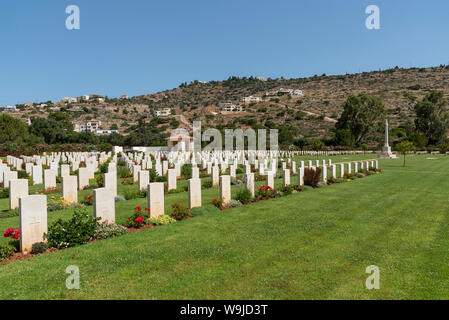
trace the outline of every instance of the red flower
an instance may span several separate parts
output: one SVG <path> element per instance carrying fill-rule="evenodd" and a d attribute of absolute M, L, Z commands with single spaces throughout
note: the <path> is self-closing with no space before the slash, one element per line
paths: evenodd
<path fill-rule="evenodd" d="M 144 220 L 142 216 L 140 216 L 134 220 L 135 222 L 135 223 L 139 224 L 143 224 L 144 222 Z"/>
<path fill-rule="evenodd" d="M 93 195 L 90 195 L 88 198 L 89 200 L 93 198 Z"/>
<path fill-rule="evenodd" d="M 150 209 L 148 208 L 143 209 L 147 211 L 150 212 Z"/>
<path fill-rule="evenodd" d="M 217 199 L 213 199 L 212 202 L 215 203 L 217 202 Z"/>
<path fill-rule="evenodd" d="M 15 230 L 12 228 L 8 228 L 4 233 L 4 237 L 7 237 L 15 239 L 19 239 L 20 235 L 20 230 Z"/>
<path fill-rule="evenodd" d="M 15 239 L 19 239 L 20 235 L 20 230 L 16 230 L 15 229 L 14 234 L 12 237 Z"/>
<path fill-rule="evenodd" d="M 4 233 L 4 237 L 9 237 L 14 233 L 14 229 L 12 228 L 8 228 Z"/>
<path fill-rule="evenodd" d="M 141 212 L 141 207 L 139 206 L 137 206 L 133 209 L 136 210 L 139 212 Z"/>
<path fill-rule="evenodd" d="M 125 177 L 121 183 L 121 184 L 125 184 L 123 183 L 127 180 L 127 176 L 126 179 Z"/>

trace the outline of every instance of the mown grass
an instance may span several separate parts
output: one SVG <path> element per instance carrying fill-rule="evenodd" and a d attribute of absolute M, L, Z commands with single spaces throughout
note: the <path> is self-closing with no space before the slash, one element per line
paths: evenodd
<path fill-rule="evenodd" d="M 383 174 L 377 175 L 220 212 L 211 205 L 211 200 L 219 195 L 217 188 L 203 190 L 203 214 L 192 219 L 161 227 L 98 242 L 0 266 L 0 299 L 444 299 L 448 298 L 449 267 L 446 262 L 449 257 L 448 170 L 449 158 L 442 156 L 431 156 L 437 160 L 428 160 L 429 156 L 411 156 L 405 169 L 401 160 L 384 160 L 380 162 Z M 65 268 L 72 264 L 78 265 L 81 273 L 81 290 L 67 290 L 65 286 Z M 117 203 L 117 222 L 124 223 L 136 205 L 146 205 L 146 198 Z M 380 290 L 365 289 L 366 269 L 368 265 L 377 265 L 381 272 Z M 166 211 L 174 201 L 187 202 L 187 193 L 166 195 Z M 18 217 L 0 219 L 0 228 L 18 227 Z M 70 211 L 49 213 L 49 221 L 71 215 Z"/>

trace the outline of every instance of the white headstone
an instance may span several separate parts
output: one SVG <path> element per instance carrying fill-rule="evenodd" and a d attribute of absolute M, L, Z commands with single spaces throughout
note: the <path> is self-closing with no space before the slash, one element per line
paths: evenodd
<path fill-rule="evenodd" d="M 101 218 L 100 223 L 107 222 L 111 224 L 115 222 L 115 198 L 113 194 L 110 189 L 104 188 L 100 188 L 93 191 L 93 207 L 94 217 Z"/>
<path fill-rule="evenodd" d="M 19 198 L 19 209 L 20 229 L 21 233 L 20 238 L 20 248 L 21 252 L 30 252 L 33 244 L 44 241 L 44 234 L 47 233 L 47 197 L 44 195 L 30 195 Z"/>

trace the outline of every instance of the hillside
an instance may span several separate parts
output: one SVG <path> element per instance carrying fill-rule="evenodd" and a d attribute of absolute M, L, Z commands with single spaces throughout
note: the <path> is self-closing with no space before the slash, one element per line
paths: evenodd
<path fill-rule="evenodd" d="M 184 83 L 178 88 L 157 93 L 123 99 L 105 99 L 103 103 L 88 101 L 67 104 L 62 102 L 42 108 L 20 106 L 20 110 L 10 114 L 25 121 L 31 117 L 45 117 L 53 110 L 60 110 L 68 112 L 74 122 L 81 122 L 92 119 L 101 120 L 103 129 L 109 129 L 114 123 L 124 135 L 133 129 L 139 119 L 145 118 L 146 123 L 155 117 L 154 111 L 163 108 L 172 108 L 171 115 L 161 118 L 159 126 L 167 125 L 167 132 L 176 126 L 188 128 L 188 122 L 195 120 L 202 120 L 203 126 L 252 127 L 262 126 L 271 127 L 281 124 L 290 126 L 294 125 L 298 127 L 300 136 L 310 138 L 321 138 L 333 136 L 331 130 L 342 111 L 341 105 L 349 96 L 364 92 L 381 98 L 388 109 L 392 129 L 413 116 L 413 105 L 431 89 L 443 90 L 449 97 L 449 67 L 441 66 L 432 68 L 393 69 L 356 74 L 329 76 L 324 75 L 297 79 L 274 79 L 240 78 L 232 77 L 224 81 L 212 81 L 207 83 L 195 81 L 189 84 Z M 266 92 L 279 90 L 281 88 L 302 90 L 304 96 L 277 95 L 264 98 Z M 219 103 L 224 101 L 244 106 L 242 112 L 220 112 Z M 264 101 L 248 103 L 243 103 L 242 98 L 248 96 L 262 97 Z"/>

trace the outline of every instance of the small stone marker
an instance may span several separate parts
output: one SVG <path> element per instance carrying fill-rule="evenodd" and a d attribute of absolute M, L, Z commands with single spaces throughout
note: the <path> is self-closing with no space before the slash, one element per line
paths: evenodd
<path fill-rule="evenodd" d="M 62 179 L 62 192 L 64 200 L 70 204 L 79 202 L 78 201 L 77 178 L 76 176 L 63 176 Z"/>
<path fill-rule="evenodd" d="M 78 169 L 78 186 L 79 190 L 83 190 L 85 187 L 89 186 L 89 169 L 84 167 Z"/>
<path fill-rule="evenodd" d="M 201 180 L 198 178 L 193 178 L 188 180 L 188 201 L 189 209 L 191 209 L 195 207 L 201 207 L 202 203 L 201 188 Z"/>
<path fill-rule="evenodd" d="M 132 173 L 133 177 L 133 183 L 136 183 L 138 180 L 138 173 L 141 169 L 140 165 L 135 165 L 134 164 Z"/>
<path fill-rule="evenodd" d="M 220 199 L 222 200 L 223 204 L 227 204 L 231 202 L 231 191 L 230 176 L 224 175 L 225 176 L 220 176 Z"/>
<path fill-rule="evenodd" d="M 283 169 L 283 185 L 286 186 L 290 185 L 290 170 L 288 169 Z"/>
<path fill-rule="evenodd" d="M 266 171 L 266 186 L 270 187 L 270 188 L 274 189 L 274 176 L 272 171 L 268 171 L 267 173 Z"/>
<path fill-rule="evenodd" d="M 218 186 L 219 182 L 219 170 L 218 166 L 213 166 L 212 169 L 212 187 Z"/>
<path fill-rule="evenodd" d="M 246 175 L 246 187 L 251 193 L 253 198 L 255 194 L 254 185 L 254 173 L 250 173 Z"/>
<path fill-rule="evenodd" d="M 70 175 L 70 166 L 66 164 L 62 164 L 64 165 L 61 165 L 61 177 L 68 176 Z"/>
<path fill-rule="evenodd" d="M 150 217 L 157 217 L 164 214 L 164 183 L 158 182 L 153 182 L 148 185 L 148 206 L 150 210 Z"/>
<path fill-rule="evenodd" d="M 191 178 L 194 179 L 199 179 L 199 168 L 194 166 L 192 168 Z"/>
<path fill-rule="evenodd" d="M 48 169 L 44 170 L 44 190 L 55 188 L 56 188 L 56 175 L 54 170 L 52 169 Z"/>
<path fill-rule="evenodd" d="M 304 170 L 305 170 L 304 166 L 302 166 L 299 168 L 298 179 L 298 185 L 301 186 L 299 187 L 304 186 Z"/>
<path fill-rule="evenodd" d="M 38 184 L 42 184 L 43 182 L 43 178 L 42 165 L 33 165 L 32 170 L 32 175 L 33 183 L 34 185 Z"/>
<path fill-rule="evenodd" d="M 94 189 L 93 194 L 93 207 L 94 217 L 101 218 L 100 223 L 106 222 L 110 224 L 115 223 L 115 199 L 113 194 L 110 189 L 104 188 L 97 188 L 99 189 Z"/>
<path fill-rule="evenodd" d="M 18 175 L 17 171 L 5 171 L 3 174 L 3 182 L 4 188 L 9 188 L 9 182 L 12 180 L 16 180 L 18 179 Z"/>
<path fill-rule="evenodd" d="M 44 195 L 30 195 L 19 198 L 19 209 L 20 229 L 21 233 L 20 238 L 20 251 L 23 253 L 30 252 L 33 244 L 44 241 L 44 234 L 47 233 L 47 197 Z"/>
<path fill-rule="evenodd" d="M 139 191 L 143 191 L 147 190 L 150 179 L 149 171 L 145 170 L 142 170 L 138 172 L 138 181 Z"/>
<path fill-rule="evenodd" d="M 10 210 L 18 209 L 19 205 L 19 198 L 24 196 L 28 196 L 28 180 L 26 179 L 17 179 L 15 180 L 10 180 L 9 183 L 9 206 Z"/>
<path fill-rule="evenodd" d="M 168 169 L 167 174 L 167 187 L 168 191 L 177 189 L 177 184 L 176 169 Z"/>
<path fill-rule="evenodd" d="M 108 189 L 113 193 L 114 197 L 118 196 L 117 195 L 117 176 L 115 171 L 110 171 L 112 172 L 105 173 L 104 176 L 104 187 Z"/>

